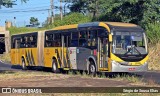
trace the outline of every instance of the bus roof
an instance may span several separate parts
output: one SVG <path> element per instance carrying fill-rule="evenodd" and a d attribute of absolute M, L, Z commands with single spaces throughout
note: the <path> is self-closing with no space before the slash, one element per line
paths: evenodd
<path fill-rule="evenodd" d="M 97 26 L 101 26 L 107 28 L 109 31 L 111 28 L 112 27 L 139 27 L 137 25 L 129 23 L 115 22 L 90 22 L 88 23 L 76 24 L 70 25 L 66 25 L 53 28 L 53 30 L 57 30 L 72 29 L 77 28 L 88 27 L 92 27 L 95 26 L 93 27 Z"/>
<path fill-rule="evenodd" d="M 73 29 L 85 27 L 94 27 L 98 26 L 96 27 L 100 26 L 105 27 L 108 31 L 109 33 L 112 28 L 121 27 L 125 27 L 133 29 L 131 28 L 135 29 L 134 28 L 138 29 L 137 28 L 139 29 L 139 26 L 135 24 L 128 23 L 118 22 L 88 22 L 90 23 L 85 23 L 77 24 L 67 25 L 56 27 L 50 30 L 58 30 Z M 13 34 L 14 35 L 20 35 L 25 34 L 34 33 L 36 32 L 27 32 L 23 33 Z M 41 30 L 44 31 L 48 31 L 46 30 Z M 39 32 L 38 30 L 37 32 Z"/>
<path fill-rule="evenodd" d="M 69 29 L 73 29 L 78 27 L 78 24 L 74 24 L 72 25 L 66 25 L 53 28 L 53 30 L 60 30 Z"/>
<path fill-rule="evenodd" d="M 115 22 L 104 22 L 107 24 L 113 26 L 126 27 L 139 27 L 135 24 L 129 23 Z"/>

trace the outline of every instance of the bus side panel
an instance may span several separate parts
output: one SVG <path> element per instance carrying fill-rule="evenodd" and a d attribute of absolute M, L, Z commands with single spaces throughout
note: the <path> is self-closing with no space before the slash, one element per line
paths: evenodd
<path fill-rule="evenodd" d="M 20 49 L 15 49 L 15 64 L 19 65 L 20 63 Z"/>
<path fill-rule="evenodd" d="M 77 69 L 80 70 L 87 70 L 87 63 L 88 57 L 92 55 L 91 52 L 93 51 L 90 49 L 80 47 L 78 48 L 77 49 Z"/>
<path fill-rule="evenodd" d="M 76 49 L 78 48 L 74 47 L 70 47 L 68 48 L 69 52 L 70 63 L 71 65 L 69 66 L 73 66 L 70 68 L 74 69 L 77 69 L 77 54 L 76 56 L 77 50 Z"/>
<path fill-rule="evenodd" d="M 38 55 L 38 49 L 36 48 L 31 48 L 30 51 L 32 63 L 30 63 L 34 66 L 39 66 L 38 63 L 38 58 L 37 53 Z"/>
<path fill-rule="evenodd" d="M 66 46 L 64 49 L 63 47 L 64 53 L 64 63 L 66 68 L 71 68 L 70 60 L 69 53 L 70 55 L 68 48 Z"/>
<path fill-rule="evenodd" d="M 15 55 L 16 57 L 15 49 L 11 49 L 11 55 L 10 53 L 11 59 L 11 64 L 14 64 L 12 65 L 16 64 L 16 59 Z"/>
<path fill-rule="evenodd" d="M 37 48 L 24 48 L 20 49 L 20 56 L 19 54 L 20 65 L 22 62 L 21 63 L 22 57 L 24 57 L 26 65 L 29 66 L 38 66 L 38 61 L 37 52 Z"/>
<path fill-rule="evenodd" d="M 54 47 L 55 48 L 51 47 L 47 47 L 49 48 L 44 48 L 44 66 L 46 67 L 50 67 L 51 69 L 52 65 L 52 59 L 53 57 L 57 58 L 56 55 L 55 50 L 58 48 Z"/>

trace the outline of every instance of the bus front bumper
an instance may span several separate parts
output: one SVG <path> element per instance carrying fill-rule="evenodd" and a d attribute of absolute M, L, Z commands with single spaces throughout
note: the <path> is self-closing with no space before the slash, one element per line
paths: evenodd
<path fill-rule="evenodd" d="M 142 65 L 138 66 L 132 66 L 122 65 L 115 61 L 112 61 L 112 70 L 110 71 L 115 72 L 143 72 L 148 70 L 148 63 L 147 62 Z"/>

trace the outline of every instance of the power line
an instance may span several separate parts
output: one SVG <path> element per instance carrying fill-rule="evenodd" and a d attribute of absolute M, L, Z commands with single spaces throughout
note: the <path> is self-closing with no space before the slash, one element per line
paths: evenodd
<path fill-rule="evenodd" d="M 7 10 L 1 10 L 0 8 L 0 11 L 18 11 L 31 9 L 35 9 L 45 7 L 50 7 L 48 6 L 41 6 L 37 7 L 33 7 L 21 9 L 15 9 L 11 10 L 13 9 Z"/>
<path fill-rule="evenodd" d="M 42 11 L 51 10 L 49 9 L 38 9 L 36 10 L 27 10 L 21 11 L 17 11 L 5 12 L 2 13 L 12 13 L 25 12 L 35 12 Z"/>

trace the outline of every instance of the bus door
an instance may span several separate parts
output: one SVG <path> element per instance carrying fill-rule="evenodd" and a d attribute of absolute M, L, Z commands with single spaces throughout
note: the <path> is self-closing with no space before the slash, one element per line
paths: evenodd
<path fill-rule="evenodd" d="M 19 38 L 18 37 L 15 41 L 15 58 L 14 56 L 15 60 L 15 64 L 20 64 L 20 45 L 21 39 Z"/>
<path fill-rule="evenodd" d="M 98 38 L 98 41 L 99 45 L 98 43 L 99 53 L 99 61 L 98 59 L 99 63 L 99 70 L 103 71 L 107 71 L 108 69 L 108 61 L 107 63 L 108 59 L 108 38 Z"/>
<path fill-rule="evenodd" d="M 70 40 L 70 35 L 64 34 L 62 37 L 62 61 L 64 65 L 65 68 L 70 68 L 70 63 L 69 60 L 70 62 L 69 55 L 69 48 L 68 48 Z"/>

